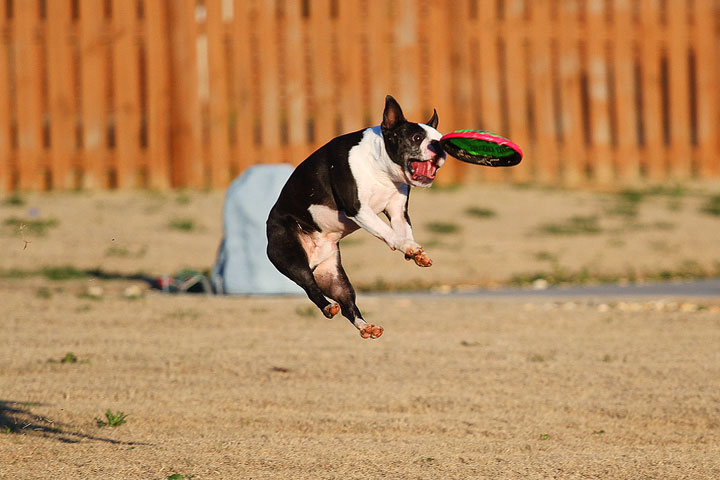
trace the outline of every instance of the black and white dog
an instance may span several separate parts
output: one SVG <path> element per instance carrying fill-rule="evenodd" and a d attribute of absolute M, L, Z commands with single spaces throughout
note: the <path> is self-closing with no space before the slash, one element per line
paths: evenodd
<path fill-rule="evenodd" d="M 412 259 L 419 266 L 428 267 L 433 264 L 420 245 L 414 241 L 408 211 L 409 186 L 429 187 L 446 158 L 438 140 L 442 135 L 437 131 L 438 117 L 436 111 L 426 125 L 406 121 L 400 106 L 393 97 L 387 96 L 381 125 L 337 137 L 313 153 L 296 168 L 285 185 L 267 220 L 268 256 L 277 269 L 304 289 L 310 299 L 329 319 L 341 311 L 359 331 L 362 338 L 379 338 L 384 328 L 366 323 L 355 303 L 355 292 L 342 266 L 338 244 L 339 240 L 361 227 L 385 242 L 391 249 L 403 252 L 407 260 Z M 382 212 L 389 220 L 390 226 L 377 215 Z"/>

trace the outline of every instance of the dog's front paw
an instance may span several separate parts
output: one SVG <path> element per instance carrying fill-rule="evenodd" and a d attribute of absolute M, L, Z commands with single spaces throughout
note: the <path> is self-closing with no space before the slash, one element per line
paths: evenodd
<path fill-rule="evenodd" d="M 416 248 L 411 248 L 405 251 L 405 260 L 414 260 L 417 266 L 425 267 L 429 267 L 432 265 L 432 261 L 427 255 L 424 251 L 423 248 L 418 245 Z"/>

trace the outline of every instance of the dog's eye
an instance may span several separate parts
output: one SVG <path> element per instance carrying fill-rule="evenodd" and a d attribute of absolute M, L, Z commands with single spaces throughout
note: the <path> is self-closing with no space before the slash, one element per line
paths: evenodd
<path fill-rule="evenodd" d="M 411 138 L 412 141 L 416 143 L 418 143 L 422 141 L 424 137 L 420 134 L 414 134 Z"/>

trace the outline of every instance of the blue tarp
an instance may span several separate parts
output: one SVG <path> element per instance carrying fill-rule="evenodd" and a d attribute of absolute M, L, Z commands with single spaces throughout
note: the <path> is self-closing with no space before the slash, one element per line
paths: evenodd
<path fill-rule="evenodd" d="M 224 237 L 218 251 L 218 256 L 212 272 L 212 283 L 217 294 L 269 295 L 303 294 L 302 289 L 279 272 L 267 258 L 266 220 L 283 187 L 293 170 L 290 164 L 255 165 L 231 183 L 226 195 L 223 211 Z"/>

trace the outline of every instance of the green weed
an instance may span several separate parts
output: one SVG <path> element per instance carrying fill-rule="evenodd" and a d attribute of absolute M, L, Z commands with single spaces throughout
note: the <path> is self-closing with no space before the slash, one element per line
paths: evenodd
<path fill-rule="evenodd" d="M 316 312 L 316 308 L 312 306 L 304 306 L 302 307 L 298 307 L 295 309 L 295 313 L 299 316 L 304 317 L 310 317 L 315 316 Z"/>
<path fill-rule="evenodd" d="M 57 281 L 86 278 L 89 276 L 87 271 L 78 269 L 72 266 L 46 266 L 41 268 L 40 273 L 46 278 L 50 280 Z"/>
<path fill-rule="evenodd" d="M 553 223 L 545 224 L 540 227 L 541 232 L 552 235 L 568 235 L 591 234 L 598 234 L 602 232 L 602 229 L 598 223 L 598 219 L 597 216 L 574 216 L 563 222 L 559 223 Z"/>
<path fill-rule="evenodd" d="M 25 201 L 18 193 L 14 193 L 3 201 L 4 204 L 8 206 L 24 206 L 26 202 Z"/>
<path fill-rule="evenodd" d="M 701 211 L 706 214 L 716 216 L 720 216 L 720 195 L 716 195 L 709 197 L 701 208 Z"/>
<path fill-rule="evenodd" d="M 97 417 L 95 419 L 98 427 L 118 427 L 126 423 L 126 417 L 129 416 L 122 412 L 113 413 L 109 408 L 105 414 L 105 420 Z"/>
<path fill-rule="evenodd" d="M 52 293 L 50 289 L 46 287 L 41 287 L 36 290 L 36 297 L 39 298 L 45 299 L 49 299 L 52 297 Z"/>
<path fill-rule="evenodd" d="M 490 209 L 478 207 L 469 207 L 463 212 L 467 215 L 480 218 L 490 218 L 496 216 L 496 212 Z"/>
<path fill-rule="evenodd" d="M 434 233 L 445 234 L 450 234 L 458 232 L 460 228 L 457 224 L 444 222 L 430 222 L 426 224 L 426 228 L 430 231 Z"/>
<path fill-rule="evenodd" d="M 16 217 L 11 217 L 4 220 L 3 224 L 6 226 L 11 227 L 21 233 L 27 233 L 39 236 L 44 236 L 50 228 L 57 226 L 59 222 L 55 219 L 51 218 L 47 219 L 28 219 Z"/>
<path fill-rule="evenodd" d="M 185 218 L 176 218 L 170 221 L 169 228 L 175 230 L 187 232 L 193 231 L 197 229 L 197 225 L 193 219 Z"/>
<path fill-rule="evenodd" d="M 77 363 L 78 361 L 78 357 L 74 354 L 72 352 L 68 352 L 60 361 L 60 363 Z"/>

